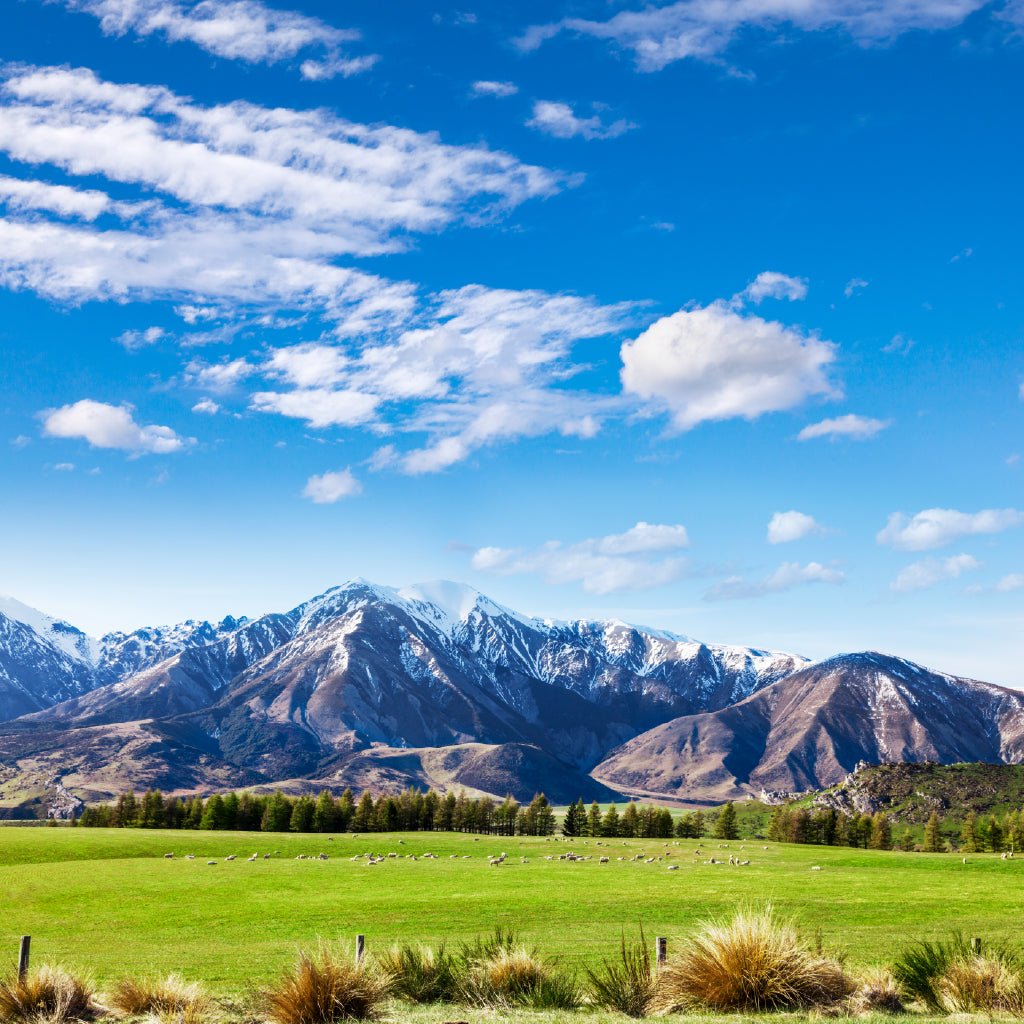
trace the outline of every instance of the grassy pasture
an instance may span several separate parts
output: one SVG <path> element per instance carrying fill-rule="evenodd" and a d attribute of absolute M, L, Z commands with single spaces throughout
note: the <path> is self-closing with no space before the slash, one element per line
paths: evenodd
<path fill-rule="evenodd" d="M 973 936 L 1014 938 L 1024 909 L 1024 858 L 1004 861 L 995 855 L 926 855 L 738 842 L 721 851 L 717 841 L 705 840 L 701 860 L 734 854 L 752 863 L 744 868 L 696 863 L 694 841 L 576 840 L 571 843 L 524 837 L 484 838 L 454 834 L 325 836 L 218 832 L 21 828 L 0 831 L 0 965 L 14 964 L 20 934 L 32 934 L 32 961 L 57 960 L 92 972 L 101 985 L 129 972 L 157 974 L 175 970 L 224 994 L 240 992 L 249 982 L 265 983 L 293 959 L 296 947 L 320 937 L 352 940 L 361 931 L 371 951 L 399 939 L 438 943 L 489 933 L 497 922 L 518 927 L 525 939 L 564 963 L 581 965 L 615 954 L 622 928 L 631 936 L 641 922 L 648 936 L 679 937 L 705 916 L 729 912 L 739 902 L 770 898 L 784 916 L 795 915 L 807 932 L 819 930 L 826 948 L 846 952 L 851 967 L 884 962 L 913 939 L 939 936 L 956 927 Z M 435 853 L 440 860 L 393 859 L 372 867 L 348 860 L 354 853 Z M 570 849 L 595 857 L 584 863 L 544 860 Z M 640 850 L 667 858 L 652 864 L 617 861 Z M 501 868 L 488 867 L 487 856 L 505 851 L 509 858 Z M 323 851 L 330 860 L 296 860 Z M 244 859 L 258 850 L 261 859 L 251 864 Z M 279 850 L 268 862 L 262 854 Z"/>

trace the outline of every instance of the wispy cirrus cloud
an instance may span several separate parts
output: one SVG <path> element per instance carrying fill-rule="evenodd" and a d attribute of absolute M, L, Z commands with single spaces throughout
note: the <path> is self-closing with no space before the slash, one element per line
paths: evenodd
<path fill-rule="evenodd" d="M 924 510 L 909 518 L 901 512 L 891 514 L 885 527 L 876 536 L 877 543 L 905 551 L 922 551 L 946 546 L 963 537 L 998 533 L 1024 524 L 1024 513 L 1011 508 L 983 510 L 975 513 L 966 513 L 951 509 L 932 508 Z"/>
<path fill-rule="evenodd" d="M 158 35 L 171 42 L 188 41 L 219 57 L 252 63 L 273 64 L 294 59 L 305 52 L 311 54 L 301 65 L 301 74 L 311 80 L 350 75 L 368 70 L 378 58 L 374 55 L 348 56 L 344 51 L 362 37 L 357 30 L 335 28 L 318 19 L 293 11 L 273 9 L 256 0 L 201 0 L 194 2 L 179 0 L 59 0 L 70 10 L 83 12 L 99 19 L 103 32 L 108 35 L 122 35 L 130 32 L 141 36 Z"/>
<path fill-rule="evenodd" d="M 839 417 L 826 419 L 804 427 L 797 436 L 797 440 L 806 441 L 824 437 L 833 440 L 844 438 L 852 440 L 866 440 L 875 436 L 890 425 L 891 421 L 880 420 L 855 414 L 849 414 Z"/>
<path fill-rule="evenodd" d="M 515 95 L 519 92 L 518 86 L 513 82 L 503 81 L 480 80 L 474 82 L 472 86 L 472 95 L 477 96 L 488 96 L 498 98 L 506 98 Z"/>
<path fill-rule="evenodd" d="M 838 569 L 811 561 L 805 567 L 795 562 L 782 563 L 776 570 L 759 580 L 749 582 L 740 576 L 732 576 L 711 587 L 704 595 L 705 599 L 711 601 L 755 598 L 796 588 L 807 584 L 820 583 L 839 585 L 845 583 L 845 574 Z"/>
<path fill-rule="evenodd" d="M 651 524 L 640 522 L 624 533 L 589 539 L 565 546 L 560 541 L 551 541 L 534 550 L 483 547 L 472 552 L 472 568 L 498 575 L 540 575 L 549 584 L 579 583 L 586 592 L 598 594 L 653 589 L 679 580 L 689 573 L 689 559 L 676 553 L 689 547 L 689 537 L 684 526 L 677 524 Z"/>
<path fill-rule="evenodd" d="M 639 10 L 621 10 L 605 21 L 574 17 L 544 25 L 531 26 L 516 42 L 524 50 L 533 50 L 564 30 L 609 41 L 615 48 L 631 52 L 639 71 L 655 72 L 675 61 L 689 59 L 712 61 L 720 59 L 743 29 L 754 27 L 770 33 L 840 29 L 861 44 L 884 42 L 913 29 L 936 30 L 951 28 L 985 5 L 985 0 L 883 0 L 868 4 L 853 0 L 820 0 L 811 4 L 800 0 L 682 0 L 662 6 L 646 6 Z"/>

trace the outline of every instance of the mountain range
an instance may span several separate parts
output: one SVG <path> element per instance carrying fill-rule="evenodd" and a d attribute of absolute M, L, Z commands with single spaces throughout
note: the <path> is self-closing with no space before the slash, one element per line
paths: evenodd
<path fill-rule="evenodd" d="M 832 785 L 862 761 L 1024 761 L 1024 701 L 1017 691 L 930 671 L 903 659 L 871 652 L 841 655 L 816 663 L 786 652 L 700 642 L 671 632 L 610 621 L 549 621 L 522 615 L 459 583 L 435 582 L 397 590 L 356 579 L 282 613 L 106 634 L 98 639 L 11 599 L 0 598 L 0 808 L 35 798 L 56 785 L 84 800 L 105 799 L 126 786 L 181 792 L 277 785 L 294 792 L 324 787 L 391 790 L 413 785 L 528 798 L 542 790 L 555 803 L 626 796 L 663 801 L 716 802 L 769 790 L 795 792 Z"/>

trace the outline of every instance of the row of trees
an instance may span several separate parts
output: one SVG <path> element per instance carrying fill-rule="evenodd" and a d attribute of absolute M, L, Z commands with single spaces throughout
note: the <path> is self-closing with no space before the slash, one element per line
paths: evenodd
<path fill-rule="evenodd" d="M 266 796 L 248 792 L 182 797 L 165 795 L 151 788 L 139 799 L 132 790 L 121 793 L 115 804 L 101 804 L 85 809 L 77 824 L 86 827 L 153 828 L 317 833 L 336 832 L 450 831 L 497 835 L 553 835 L 557 826 L 554 812 L 544 794 L 537 794 L 528 806 L 522 807 L 509 795 L 500 803 L 486 797 L 471 799 L 464 792 L 441 795 L 411 787 L 400 794 L 375 796 L 367 789 L 356 801 L 350 788 L 337 798 L 325 789 L 315 799 L 309 796 L 289 797 L 278 790 Z M 708 831 L 708 822 L 702 810 L 684 813 L 677 822 L 668 809 L 629 802 L 620 814 L 613 802 L 605 812 L 595 800 L 587 809 L 582 799 L 569 806 L 560 828 L 566 837 L 647 838 L 702 838 Z M 737 839 L 736 812 L 730 801 L 716 817 L 711 830 L 716 838 Z"/>
<path fill-rule="evenodd" d="M 770 820 L 767 838 L 773 841 L 882 849 L 894 848 L 893 828 L 886 812 L 879 811 L 872 815 L 858 812 L 848 816 L 829 807 L 813 809 L 786 804 L 776 808 Z M 969 811 L 961 826 L 959 849 L 964 852 L 1024 850 L 1024 813 L 1007 813 L 1001 823 L 995 816 L 979 817 Z M 942 852 L 952 848 L 943 831 L 943 822 L 934 811 L 925 827 L 924 841 L 920 848 L 925 852 Z M 914 833 L 906 828 L 896 845 L 902 850 L 913 851 L 919 847 Z"/>
<path fill-rule="evenodd" d="M 350 788 L 337 798 L 325 789 L 315 799 L 309 796 L 289 797 L 278 790 L 268 795 L 241 793 L 215 794 L 205 799 L 198 794 L 187 797 L 165 796 L 158 790 L 150 789 L 139 800 L 131 790 L 122 793 L 115 804 L 102 804 L 84 809 L 78 824 L 87 827 L 120 827 L 287 832 L 333 832 L 452 831 L 497 835 L 553 835 L 556 817 L 544 794 L 537 794 L 528 806 L 522 808 L 510 795 L 501 803 L 486 797 L 471 800 L 465 793 L 441 795 L 410 788 L 400 794 L 375 796 L 367 789 L 356 801 Z"/>

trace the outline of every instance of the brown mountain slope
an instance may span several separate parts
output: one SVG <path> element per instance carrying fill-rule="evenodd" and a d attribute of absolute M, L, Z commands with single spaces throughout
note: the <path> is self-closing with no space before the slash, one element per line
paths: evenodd
<path fill-rule="evenodd" d="M 1024 700 L 1020 693 L 989 684 L 935 673 L 901 659 L 872 652 L 839 656 L 798 671 L 733 706 L 716 712 L 683 717 L 649 731 L 622 745 L 592 771 L 593 776 L 610 787 L 637 794 L 664 794 L 679 798 L 718 799 L 759 793 L 761 789 L 800 792 L 838 783 L 859 761 L 1024 762 Z"/>

